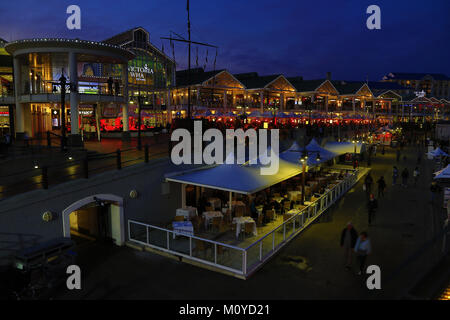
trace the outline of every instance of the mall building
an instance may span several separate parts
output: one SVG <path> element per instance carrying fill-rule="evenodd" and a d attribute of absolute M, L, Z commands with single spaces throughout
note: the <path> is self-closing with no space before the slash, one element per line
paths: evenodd
<path fill-rule="evenodd" d="M 25 136 L 41 139 L 46 131 L 60 133 L 62 116 L 60 79 L 63 74 L 67 80 L 65 99 L 65 119 L 70 144 L 75 145 L 80 144 L 82 135 L 110 131 L 122 132 L 125 137 L 129 137 L 129 131 L 137 129 L 138 107 L 140 101 L 143 129 L 166 125 L 168 93 L 175 82 L 175 63 L 150 43 L 148 32 L 142 28 L 135 28 L 101 42 L 59 38 L 18 40 L 8 43 L 0 41 L 0 111 L 3 119 L 0 124 L 19 139 Z"/>

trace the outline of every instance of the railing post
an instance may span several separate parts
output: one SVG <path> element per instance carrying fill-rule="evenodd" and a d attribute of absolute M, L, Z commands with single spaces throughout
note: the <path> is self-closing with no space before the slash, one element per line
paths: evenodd
<path fill-rule="evenodd" d="M 148 144 L 145 144 L 144 148 L 145 156 L 145 163 L 148 163 L 149 161 L 149 148 Z"/>
<path fill-rule="evenodd" d="M 293 220 L 293 233 L 295 233 L 295 224 L 296 216 Z"/>
<path fill-rule="evenodd" d="M 283 242 L 286 238 L 286 223 L 284 223 L 283 226 Z"/>
<path fill-rule="evenodd" d="M 260 242 L 260 261 L 262 261 L 262 239 Z"/>
<path fill-rule="evenodd" d="M 128 239 L 131 240 L 131 222 L 132 221 L 128 220 Z"/>
<path fill-rule="evenodd" d="M 83 160 L 83 166 L 84 174 L 84 178 L 87 179 L 89 178 L 89 172 L 88 161 L 88 157 L 86 156 Z"/>
<path fill-rule="evenodd" d="M 149 246 L 150 243 L 149 242 L 149 228 L 150 227 L 146 226 L 146 242 Z"/>
<path fill-rule="evenodd" d="M 217 263 L 217 243 L 214 243 L 214 259 L 216 265 Z"/>
<path fill-rule="evenodd" d="M 121 151 L 119 148 L 116 152 L 116 155 L 117 169 L 120 170 L 122 169 L 121 158 Z"/>
<path fill-rule="evenodd" d="M 189 237 L 189 249 L 190 257 L 192 257 L 192 237 Z"/>
<path fill-rule="evenodd" d="M 247 271 L 247 251 L 243 251 L 243 274 L 246 275 Z"/>
<path fill-rule="evenodd" d="M 167 231 L 167 249 L 170 250 L 170 245 L 169 247 L 170 240 L 169 231 Z"/>
<path fill-rule="evenodd" d="M 42 184 L 44 189 L 48 189 L 48 169 L 45 165 L 43 168 L 42 166 Z"/>
<path fill-rule="evenodd" d="M 274 252 L 275 240 L 275 232 L 272 232 L 272 249 Z"/>
<path fill-rule="evenodd" d="M 49 149 L 51 146 L 51 140 L 50 131 L 48 131 L 46 132 L 47 136 L 47 145 Z"/>

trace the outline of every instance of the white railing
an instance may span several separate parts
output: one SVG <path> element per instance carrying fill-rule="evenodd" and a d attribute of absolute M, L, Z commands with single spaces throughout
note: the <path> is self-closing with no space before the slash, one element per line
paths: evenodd
<path fill-rule="evenodd" d="M 338 184 L 329 189 L 323 195 L 255 242 L 246 248 L 242 248 L 215 241 L 154 226 L 128 219 L 128 239 L 133 242 L 182 257 L 236 274 L 247 277 L 253 273 L 293 238 L 304 230 L 332 205 L 344 195 L 357 181 L 357 171 L 355 171 Z M 208 248 L 211 250 L 211 255 L 207 257 Z M 199 257 L 199 253 L 203 254 L 203 258 Z"/>
<path fill-rule="evenodd" d="M 170 230 L 131 220 L 128 220 L 128 237 L 130 241 L 162 251 L 177 255 L 183 257 L 205 264 L 210 265 L 234 273 L 242 275 L 246 275 L 246 260 L 245 249 L 230 245 Z M 234 259 L 227 260 L 228 264 L 220 261 L 219 256 L 226 256 L 225 251 L 228 250 L 229 258 L 234 254 Z M 208 259 L 206 257 L 209 248 L 215 253 Z M 144 228 L 145 232 L 136 232 L 136 226 L 140 226 Z M 240 261 L 237 268 L 232 266 L 234 261 Z M 200 258 L 197 253 L 203 253 L 205 258 Z M 187 244 L 186 248 L 182 249 L 179 247 Z M 200 246 L 202 251 L 199 252 Z M 241 254 L 241 258 L 237 257 Z"/>

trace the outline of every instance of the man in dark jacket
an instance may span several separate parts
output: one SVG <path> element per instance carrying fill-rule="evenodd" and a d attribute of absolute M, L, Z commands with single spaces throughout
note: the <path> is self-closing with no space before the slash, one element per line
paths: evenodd
<path fill-rule="evenodd" d="M 370 173 L 369 171 L 369 173 L 366 177 L 365 179 L 365 183 L 366 191 L 368 195 L 371 193 L 371 188 L 373 181 L 373 179 Z"/>
<path fill-rule="evenodd" d="M 344 250 L 344 255 L 346 263 L 345 269 L 350 269 L 352 264 L 352 253 L 356 243 L 358 237 L 358 233 L 353 226 L 351 222 L 349 222 L 346 228 L 344 228 L 341 234 L 341 238 L 340 243 L 341 246 Z"/>
<path fill-rule="evenodd" d="M 384 179 L 384 176 L 381 176 L 378 180 L 377 182 L 378 186 L 378 196 L 379 198 L 383 196 L 384 198 L 384 191 L 386 187 L 386 183 Z"/>

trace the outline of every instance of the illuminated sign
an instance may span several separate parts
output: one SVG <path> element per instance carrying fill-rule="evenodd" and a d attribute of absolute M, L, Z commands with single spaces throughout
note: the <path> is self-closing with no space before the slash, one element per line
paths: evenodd
<path fill-rule="evenodd" d="M 139 81 L 145 81 L 146 79 L 146 75 L 154 74 L 154 72 L 152 68 L 149 68 L 147 64 L 145 64 L 144 67 L 130 66 L 128 67 L 129 75 L 133 78 L 134 78 Z"/>

